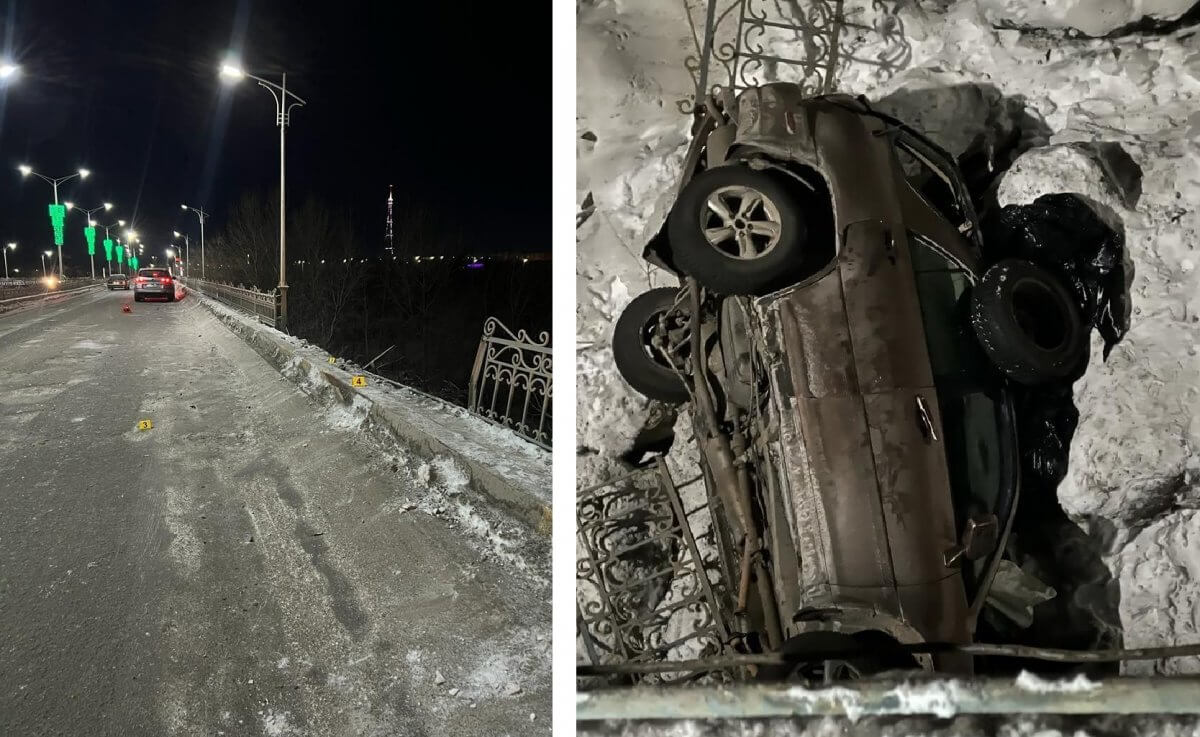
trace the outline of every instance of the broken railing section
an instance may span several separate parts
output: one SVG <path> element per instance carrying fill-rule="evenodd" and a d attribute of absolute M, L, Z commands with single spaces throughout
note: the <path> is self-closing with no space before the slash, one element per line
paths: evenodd
<path fill-rule="evenodd" d="M 471 374 L 468 402 L 468 409 L 491 422 L 509 428 L 521 436 L 546 449 L 551 448 L 552 416 L 552 352 L 549 332 L 541 332 L 535 341 L 523 329 L 514 333 L 496 318 L 490 316 L 485 323 Z"/>
<path fill-rule="evenodd" d="M 694 95 L 677 103 L 681 111 L 689 114 L 705 96 L 727 90 L 733 93 L 769 82 L 784 81 L 800 84 L 807 94 L 818 95 L 835 91 L 838 71 L 849 63 L 874 65 L 884 79 L 907 66 L 912 53 L 895 0 L 870 0 L 869 7 L 845 8 L 842 0 L 683 0 L 696 51 L 684 61 L 696 87 Z"/>
<path fill-rule="evenodd" d="M 219 282 L 191 278 L 184 280 L 185 285 L 253 317 L 273 327 L 277 325 L 281 304 L 278 288 L 263 292 L 256 289 Z"/>
<path fill-rule="evenodd" d="M 717 599 L 724 594 L 715 554 L 703 555 L 703 550 L 716 550 L 709 539 L 697 540 L 693 529 L 705 536 L 713 534 L 707 502 L 686 510 L 682 497 L 661 457 L 651 466 L 577 492 L 577 630 L 581 653 L 588 665 L 646 663 L 676 660 L 694 661 L 723 653 L 732 634 Z M 607 684 L 690 680 L 715 669 L 700 665 L 693 669 L 657 675 L 632 673 L 606 680 Z M 605 684 L 580 684 L 581 689 Z M 699 476 L 683 486 L 700 483 Z"/>

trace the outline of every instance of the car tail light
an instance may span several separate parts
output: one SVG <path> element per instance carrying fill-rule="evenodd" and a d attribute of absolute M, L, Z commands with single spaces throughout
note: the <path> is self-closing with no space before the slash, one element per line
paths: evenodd
<path fill-rule="evenodd" d="M 171 284 L 172 282 L 172 278 L 170 277 L 160 277 L 160 282 L 163 284 Z"/>

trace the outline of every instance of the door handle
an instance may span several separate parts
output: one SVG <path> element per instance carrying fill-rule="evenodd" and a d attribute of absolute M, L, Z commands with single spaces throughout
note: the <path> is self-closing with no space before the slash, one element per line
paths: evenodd
<path fill-rule="evenodd" d="M 917 418 L 922 432 L 928 442 L 937 441 L 938 436 L 931 417 L 928 406 L 923 397 L 918 394 L 915 398 Z"/>

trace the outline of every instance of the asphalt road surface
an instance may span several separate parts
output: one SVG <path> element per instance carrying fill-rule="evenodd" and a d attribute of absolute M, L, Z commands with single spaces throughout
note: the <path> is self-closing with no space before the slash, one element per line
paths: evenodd
<path fill-rule="evenodd" d="M 422 485 L 419 461 L 394 456 L 334 422 L 190 297 L 174 303 L 132 303 L 131 293 L 102 291 L 0 317 L 0 735 L 542 735 L 550 732 L 550 601 L 546 560 L 501 559 L 461 524 L 408 507 L 437 492 Z"/>

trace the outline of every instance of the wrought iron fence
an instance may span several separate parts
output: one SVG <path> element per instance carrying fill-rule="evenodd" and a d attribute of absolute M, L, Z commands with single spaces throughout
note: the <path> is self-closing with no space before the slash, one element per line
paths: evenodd
<path fill-rule="evenodd" d="M 183 281 L 190 288 L 195 289 L 232 307 L 248 314 L 273 327 L 277 324 L 280 306 L 278 289 L 263 292 L 253 288 L 191 278 Z"/>
<path fill-rule="evenodd" d="M 666 660 L 696 660 L 724 653 L 731 641 L 731 627 L 719 602 L 728 598 L 716 551 L 715 531 L 706 498 L 687 509 L 679 490 L 700 483 L 699 476 L 677 488 L 661 457 L 653 466 L 577 492 L 577 633 L 589 664 L 656 662 Z M 661 681 L 696 677 L 696 672 L 665 675 L 627 675 L 630 681 L 653 679 Z"/>
<path fill-rule="evenodd" d="M 543 448 L 551 448 L 552 408 L 552 353 L 549 333 L 542 331 L 534 341 L 523 329 L 514 333 L 496 318 L 490 316 L 486 321 L 472 370 L 468 401 L 469 410 L 492 422 L 507 427 Z"/>
<path fill-rule="evenodd" d="M 861 0 L 849 8 L 843 0 L 683 0 L 696 51 L 684 61 L 696 87 L 694 95 L 677 103 L 682 112 L 689 113 L 705 95 L 725 90 L 735 92 L 771 81 L 785 81 L 799 83 L 809 94 L 822 94 L 834 91 L 839 70 L 852 63 L 871 64 L 885 78 L 906 67 L 912 54 L 898 10 L 903 0 Z"/>

